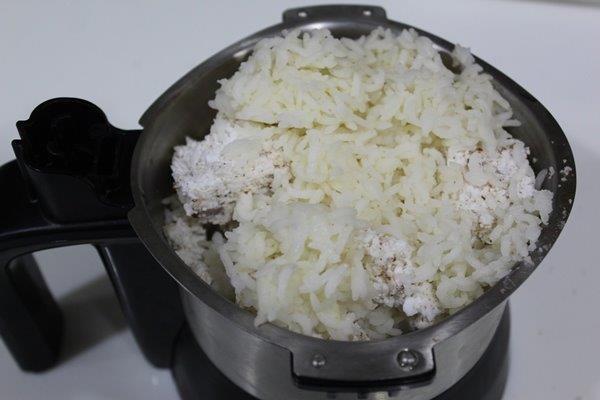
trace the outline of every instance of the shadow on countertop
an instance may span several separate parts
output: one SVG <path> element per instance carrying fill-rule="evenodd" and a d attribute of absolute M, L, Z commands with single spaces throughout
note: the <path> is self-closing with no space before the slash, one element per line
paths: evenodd
<path fill-rule="evenodd" d="M 107 276 L 101 276 L 58 299 L 61 308 L 64 314 L 65 323 L 60 362 L 66 362 L 117 333 L 127 328 L 126 322 L 122 313 L 113 288 Z"/>

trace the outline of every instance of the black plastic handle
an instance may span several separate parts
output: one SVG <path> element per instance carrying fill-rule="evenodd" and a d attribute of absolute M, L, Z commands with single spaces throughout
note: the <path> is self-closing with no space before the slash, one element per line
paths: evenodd
<path fill-rule="evenodd" d="M 149 362 L 156 367 L 166 368 L 171 366 L 174 342 L 180 331 L 184 322 L 184 316 L 179 294 L 178 285 L 154 259 L 142 244 L 138 242 L 133 244 L 121 244 L 101 245 L 97 247 L 118 297 L 124 314 L 140 348 Z"/>
<path fill-rule="evenodd" d="M 115 220 L 108 223 L 53 223 L 46 219 L 40 209 L 39 202 L 29 202 L 26 188 L 16 163 L 12 162 L 0 168 L 0 183 L 11 190 L 6 190 L 0 201 L 2 231 L 0 235 L 0 332 L 7 346 L 23 370 L 40 371 L 54 364 L 58 356 L 62 329 L 62 316 L 45 283 L 37 265 L 30 253 L 48 248 L 85 243 L 100 243 L 105 244 L 134 239 L 134 235 L 126 220 Z"/>
<path fill-rule="evenodd" d="M 129 187 L 129 164 L 139 131 L 123 131 L 109 124 L 103 112 L 93 104 L 79 99 L 60 98 L 44 102 L 33 111 L 30 118 L 17 124 L 21 138 L 12 143 L 18 159 L 0 167 L 0 184 L 9 189 L 0 199 L 0 333 L 20 368 L 29 371 L 42 371 L 54 365 L 59 356 L 62 333 L 62 315 L 47 286 L 31 253 L 45 249 L 85 243 L 95 245 L 104 262 L 128 321 L 141 348 L 149 361 L 157 366 L 166 367 L 170 362 L 171 343 L 183 323 L 183 314 L 179 302 L 177 285 L 149 254 L 138 240 L 126 217 L 132 203 Z M 163 318 L 154 318 L 159 313 Z"/>

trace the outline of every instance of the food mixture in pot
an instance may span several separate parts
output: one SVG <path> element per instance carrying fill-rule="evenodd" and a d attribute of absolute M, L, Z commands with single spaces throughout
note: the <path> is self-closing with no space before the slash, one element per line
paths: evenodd
<path fill-rule="evenodd" d="M 378 339 L 429 326 L 468 304 L 503 277 L 518 262 L 527 260 L 552 209 L 552 192 L 537 189 L 535 175 L 528 161 L 529 149 L 505 130 L 518 124 L 507 101 L 493 88 L 492 78 L 481 71 L 468 50 L 457 45 L 452 54 L 454 65 L 448 69 L 431 41 L 408 29 L 397 35 L 379 28 L 369 35 L 356 40 L 335 38 L 326 30 L 295 32 L 259 41 L 249 58 L 230 79 L 223 79 L 210 106 L 218 111 L 209 134 L 201 140 L 190 138 L 174 152 L 171 169 L 177 194 L 166 200 L 165 233 L 179 257 L 210 285 L 256 315 L 256 324 L 270 322 L 293 331 L 325 339 L 352 340 Z M 205 228 L 217 224 L 218 230 L 208 241 Z"/>

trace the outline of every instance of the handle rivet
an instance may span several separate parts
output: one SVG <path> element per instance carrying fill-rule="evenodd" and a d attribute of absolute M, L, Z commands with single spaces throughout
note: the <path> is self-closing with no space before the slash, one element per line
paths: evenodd
<path fill-rule="evenodd" d="M 312 359 L 311 363 L 314 368 L 319 369 L 325 366 L 326 364 L 326 359 L 323 355 L 319 354 L 315 354 Z"/>
<path fill-rule="evenodd" d="M 408 372 L 412 370 L 419 364 L 420 360 L 418 353 L 412 350 L 408 349 L 404 349 L 399 353 L 397 358 L 399 365 L 401 369 Z"/>

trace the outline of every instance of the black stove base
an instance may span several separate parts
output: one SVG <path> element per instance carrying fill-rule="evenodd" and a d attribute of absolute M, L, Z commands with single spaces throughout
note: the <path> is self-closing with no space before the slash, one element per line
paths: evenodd
<path fill-rule="evenodd" d="M 256 400 L 227 379 L 210 361 L 197 344 L 188 327 L 185 325 L 175 345 L 172 372 L 174 379 L 182 400 Z M 508 372 L 508 353 L 510 322 L 509 311 L 507 307 L 498 329 L 487 350 L 475 366 L 454 386 L 433 400 L 500 400 L 503 394 Z"/>

